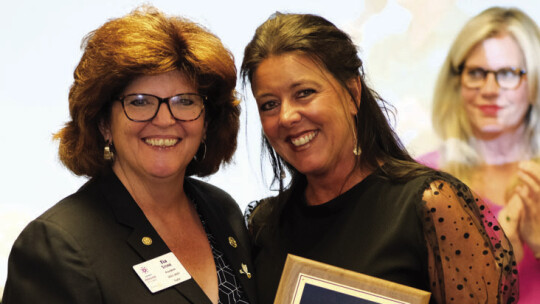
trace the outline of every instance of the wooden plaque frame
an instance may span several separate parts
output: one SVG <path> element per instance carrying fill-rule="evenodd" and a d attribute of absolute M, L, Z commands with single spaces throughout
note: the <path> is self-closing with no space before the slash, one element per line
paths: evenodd
<path fill-rule="evenodd" d="M 430 292 L 418 289 L 344 269 L 334 266 L 289 254 L 286 261 L 279 285 L 274 304 L 333 303 L 353 303 L 400 304 L 404 303 L 417 304 L 429 304 Z"/>

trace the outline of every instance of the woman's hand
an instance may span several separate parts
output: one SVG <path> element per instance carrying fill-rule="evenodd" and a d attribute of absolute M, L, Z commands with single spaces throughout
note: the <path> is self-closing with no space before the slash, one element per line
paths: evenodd
<path fill-rule="evenodd" d="M 497 218 L 505 234 L 511 242 L 512 246 L 515 256 L 517 262 L 519 263 L 523 257 L 523 251 L 522 240 L 520 236 L 520 223 L 522 214 L 523 206 L 522 199 L 517 193 L 513 193 L 510 198 L 505 205 L 500 211 Z"/>
<path fill-rule="evenodd" d="M 532 161 L 528 161 L 520 163 L 517 175 L 521 182 L 516 188 L 515 192 L 519 197 L 521 201 L 522 207 L 519 224 L 519 233 L 522 241 L 528 244 L 528 245 L 533 251 L 536 258 L 540 258 L 540 164 Z"/>

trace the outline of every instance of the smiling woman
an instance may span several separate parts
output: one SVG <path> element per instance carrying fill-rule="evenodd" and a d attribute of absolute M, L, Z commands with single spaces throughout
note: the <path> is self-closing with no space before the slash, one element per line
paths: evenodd
<path fill-rule="evenodd" d="M 101 127 L 101 131 L 106 142 L 113 143 L 116 154 L 120 155 L 113 164 L 113 170 L 121 180 L 125 180 L 124 184 L 132 186 L 144 184 L 146 179 L 172 179 L 176 181 L 183 179 L 184 171 L 197 151 L 205 133 L 205 122 L 202 104 L 198 113 L 192 113 L 192 116 L 184 116 L 188 121 L 175 116 L 170 105 L 171 98 L 162 99 L 170 101 L 166 103 L 155 103 L 155 109 L 146 117 L 137 115 L 138 120 L 134 122 L 128 114 L 138 113 L 131 110 L 133 106 L 133 100 L 124 98 L 122 102 L 113 102 L 111 106 L 111 117 L 110 122 L 105 122 Z M 138 94 L 150 94 L 162 96 L 177 96 L 181 94 L 197 94 L 196 86 L 191 83 L 184 73 L 177 70 L 154 75 L 138 77 L 123 90 L 121 96 L 141 96 Z M 141 108 L 140 99 L 136 107 Z M 137 190 L 127 188 L 132 192 Z M 126 101 L 132 102 L 126 105 Z"/>
<path fill-rule="evenodd" d="M 151 7 L 144 6 L 123 17 L 110 20 L 87 36 L 83 42 L 84 53 L 75 71 L 69 97 L 71 121 L 54 137 L 60 141 L 59 155 L 63 163 L 74 173 L 92 178 L 75 193 L 61 201 L 29 224 L 15 242 L 9 258 L 7 279 L 3 299 L 5 304 L 46 302 L 55 303 L 249 303 L 254 301 L 249 242 L 242 215 L 236 202 L 225 192 L 209 184 L 189 177 L 193 175 L 206 176 L 216 172 L 223 163 L 229 162 L 236 148 L 240 109 L 235 94 L 236 70 L 232 56 L 218 38 L 200 26 L 186 19 L 168 16 Z"/>
<path fill-rule="evenodd" d="M 447 174 L 430 169 L 415 162 L 401 144 L 386 119 L 386 104 L 366 83 L 362 62 L 349 36 L 322 17 L 308 14 L 284 14 L 276 13 L 260 26 L 245 50 L 241 73 L 250 84 L 258 107 L 264 135 L 264 143 L 273 163 L 275 180 L 280 184 L 280 195 L 255 202 L 248 211 L 247 217 L 254 246 L 255 271 L 260 274 L 255 278 L 261 303 L 273 303 L 287 255 L 291 254 L 432 292 L 432 303 L 511 303 L 518 300 L 517 282 L 511 246 L 493 216 L 485 211 L 485 206 L 462 182 Z M 285 172 L 291 173 L 291 185 L 283 185 Z"/>
<path fill-rule="evenodd" d="M 324 176 L 328 179 L 327 183 L 334 181 L 339 183 L 341 178 L 334 178 L 346 171 L 355 164 L 355 155 L 349 152 L 353 150 L 356 144 L 354 137 L 350 133 L 354 123 L 351 118 L 356 114 L 355 104 L 347 101 L 351 98 L 347 91 L 326 70 L 321 70 L 311 58 L 300 54 L 292 53 L 271 57 L 261 63 L 254 75 L 252 86 L 254 95 L 260 110 L 261 121 L 265 136 L 278 154 L 287 162 L 307 176 Z M 299 123 L 303 119 L 307 123 Z M 348 104 L 348 108 L 343 107 Z"/>
<path fill-rule="evenodd" d="M 529 109 L 528 94 L 529 90 L 525 70 L 525 62 L 521 49 L 511 34 L 501 34 L 484 40 L 471 50 L 470 54 L 463 65 L 461 93 L 465 106 L 466 113 L 469 118 L 474 136 L 479 139 L 489 139 L 497 137 L 505 133 L 515 133 L 521 126 Z"/>

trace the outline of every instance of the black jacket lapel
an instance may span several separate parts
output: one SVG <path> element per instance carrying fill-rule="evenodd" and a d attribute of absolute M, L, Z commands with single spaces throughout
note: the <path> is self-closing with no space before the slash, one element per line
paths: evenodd
<path fill-rule="evenodd" d="M 115 174 L 111 173 L 103 177 L 101 185 L 102 190 L 110 205 L 113 212 L 119 223 L 131 227 L 133 231 L 126 240 L 133 250 L 137 252 L 142 259 L 142 262 L 158 257 L 171 251 L 164 242 L 152 226 L 134 200 Z M 210 300 L 193 279 L 190 279 L 172 287 L 176 290 L 189 301 L 195 304 L 206 303 L 211 304 Z"/>

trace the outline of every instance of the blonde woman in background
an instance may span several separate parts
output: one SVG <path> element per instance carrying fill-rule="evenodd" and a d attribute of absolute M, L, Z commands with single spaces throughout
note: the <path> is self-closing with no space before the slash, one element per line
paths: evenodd
<path fill-rule="evenodd" d="M 540 77 L 540 62 L 537 54 L 540 49 L 540 32 L 534 21 L 519 9 L 494 7 L 484 11 L 470 20 L 461 31 L 452 45 L 439 75 L 434 93 L 433 113 L 432 117 L 435 131 L 444 140 L 440 150 L 421 156 L 418 160 L 427 165 L 447 171 L 464 181 L 488 203 L 491 212 L 495 213 L 512 243 L 518 264 L 520 287 L 520 303 L 536 303 L 540 297 L 540 198 L 540 163 L 534 160 L 539 158 L 540 124 L 540 98 L 538 92 Z"/>

